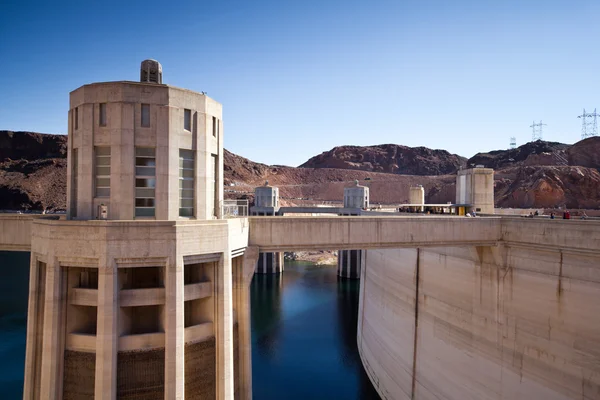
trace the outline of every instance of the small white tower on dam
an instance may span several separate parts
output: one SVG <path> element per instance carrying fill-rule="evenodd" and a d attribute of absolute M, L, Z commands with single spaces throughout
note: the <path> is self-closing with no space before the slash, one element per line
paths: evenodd
<path fill-rule="evenodd" d="M 424 205 L 425 203 L 425 193 L 424 189 L 422 185 L 418 185 L 414 186 L 411 186 L 409 190 L 409 204 L 420 205 Z M 424 211 L 424 207 L 422 206 L 418 207 L 418 211 L 422 212 Z"/>
<path fill-rule="evenodd" d="M 369 207 L 369 188 L 364 186 L 360 186 L 357 179 L 356 181 L 355 179 L 354 186 L 344 188 L 344 208 L 354 208 L 365 209 Z"/>
<path fill-rule="evenodd" d="M 471 206 L 466 211 L 474 211 L 477 213 L 494 214 L 494 170 L 491 168 L 486 168 L 482 165 L 478 165 L 473 168 L 467 169 L 462 169 L 458 171 L 456 181 L 456 204 Z"/>
<path fill-rule="evenodd" d="M 360 279 L 360 274 L 362 262 L 363 250 L 338 250 L 338 277 L 352 279 Z M 369 208 L 369 188 L 360 185 L 356 179 L 353 186 L 344 188 L 344 208 L 349 208 L 360 209 L 353 213 L 349 213 L 344 215 L 360 215 L 360 210 Z"/>
<path fill-rule="evenodd" d="M 260 186 L 255 188 L 255 207 L 263 208 L 270 208 L 279 209 L 279 188 L 275 187 L 269 185 L 268 181 L 266 181 L 264 186 Z"/>
<path fill-rule="evenodd" d="M 264 185 L 255 188 L 255 205 L 251 210 L 250 214 L 256 216 L 276 216 L 279 209 L 279 188 L 275 187 L 269 185 L 267 180 Z M 267 253 L 260 253 L 256 267 L 256 273 L 269 274 L 278 274 L 284 271 L 284 254 L 280 252 L 269 252 Z"/>
<path fill-rule="evenodd" d="M 152 59 L 141 63 L 140 82 L 124 81 L 86 84 L 70 93 L 68 141 L 67 219 L 38 219 L 32 228 L 29 301 L 24 388 L 25 399 L 165 399 L 234 398 L 234 390 L 245 398 L 250 395 L 250 367 L 248 264 L 252 273 L 258 256 L 247 249 L 248 228 L 246 219 L 222 219 L 223 181 L 223 152 L 222 105 L 204 94 L 162 84 L 162 66 Z"/>

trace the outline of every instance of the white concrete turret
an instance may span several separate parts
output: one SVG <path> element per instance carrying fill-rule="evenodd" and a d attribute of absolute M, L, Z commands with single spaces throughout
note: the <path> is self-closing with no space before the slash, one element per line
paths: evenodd
<path fill-rule="evenodd" d="M 276 208 L 279 207 L 279 190 L 277 187 L 269 186 L 268 181 L 266 181 L 264 186 L 258 187 L 255 188 L 255 207 L 272 207 Z"/>
<path fill-rule="evenodd" d="M 424 205 L 425 203 L 425 194 L 424 189 L 422 185 L 418 185 L 414 186 L 411 186 L 409 190 L 409 204 L 413 204 Z M 423 207 L 421 207 L 419 211 L 423 211 Z"/>
<path fill-rule="evenodd" d="M 365 209 L 369 207 L 369 188 L 364 186 L 360 186 L 357 179 L 355 181 L 355 185 L 351 187 L 344 188 L 344 208 L 358 208 Z"/>

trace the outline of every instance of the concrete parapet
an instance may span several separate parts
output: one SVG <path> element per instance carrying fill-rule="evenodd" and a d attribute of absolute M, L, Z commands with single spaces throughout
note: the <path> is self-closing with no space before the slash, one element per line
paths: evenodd
<path fill-rule="evenodd" d="M 347 250 L 373 248 L 388 248 L 454 245 L 458 246 L 473 245 L 496 245 L 501 239 L 501 227 L 500 218 L 468 218 L 427 216 L 413 217 L 384 216 L 380 217 L 360 216 L 345 216 L 343 217 L 276 217 L 250 218 L 250 232 L 249 243 L 265 251 L 320 250 Z"/>

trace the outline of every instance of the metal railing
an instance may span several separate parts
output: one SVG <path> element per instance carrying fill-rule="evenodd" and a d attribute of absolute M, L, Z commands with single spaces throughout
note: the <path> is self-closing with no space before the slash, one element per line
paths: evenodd
<path fill-rule="evenodd" d="M 248 200 L 223 200 L 223 217 L 227 218 L 248 217 Z"/>

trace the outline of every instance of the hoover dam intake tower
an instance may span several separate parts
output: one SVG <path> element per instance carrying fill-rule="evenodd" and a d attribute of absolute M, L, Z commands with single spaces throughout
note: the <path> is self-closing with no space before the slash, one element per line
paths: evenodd
<path fill-rule="evenodd" d="M 142 62 L 141 82 L 107 82 L 84 85 L 70 93 L 68 145 L 67 218 L 38 220 L 32 229 L 29 301 L 24 399 L 94 398 L 99 399 L 169 399 L 234 398 L 246 398 L 250 392 L 250 357 L 247 278 L 244 284 L 243 266 L 248 235 L 242 220 L 221 220 L 223 157 L 222 105 L 203 94 L 162 84 L 162 67 L 154 59 Z M 255 256 L 250 263 L 254 272 Z"/>

